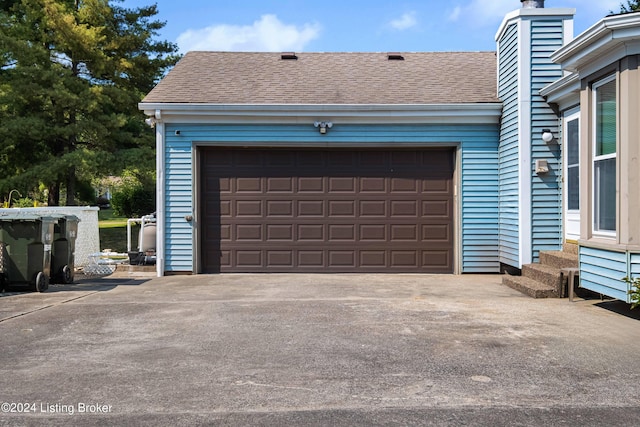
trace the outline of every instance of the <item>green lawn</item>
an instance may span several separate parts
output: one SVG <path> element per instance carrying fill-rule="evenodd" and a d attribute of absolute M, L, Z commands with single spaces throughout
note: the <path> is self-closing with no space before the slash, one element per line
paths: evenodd
<path fill-rule="evenodd" d="M 101 209 L 98 214 L 99 224 L 100 246 L 100 250 L 110 249 L 115 252 L 127 253 L 127 229 L 126 231 L 127 218 L 118 217 L 114 216 L 112 209 Z M 132 248 L 134 251 L 137 247 L 138 235 L 140 229 L 139 225 L 132 225 Z"/>

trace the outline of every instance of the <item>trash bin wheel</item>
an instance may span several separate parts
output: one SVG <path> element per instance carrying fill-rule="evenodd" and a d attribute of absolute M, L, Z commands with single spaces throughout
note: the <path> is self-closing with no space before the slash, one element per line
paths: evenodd
<path fill-rule="evenodd" d="M 48 281 L 46 275 L 42 272 L 38 272 L 35 279 L 35 290 L 38 292 L 43 292 L 47 290 L 48 288 Z"/>
<path fill-rule="evenodd" d="M 73 273 L 71 269 L 68 265 L 65 265 L 62 269 L 62 282 L 65 284 L 69 284 L 73 282 Z"/>

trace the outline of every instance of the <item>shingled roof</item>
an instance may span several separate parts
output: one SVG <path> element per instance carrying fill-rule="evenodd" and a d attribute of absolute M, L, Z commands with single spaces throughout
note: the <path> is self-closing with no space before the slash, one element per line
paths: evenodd
<path fill-rule="evenodd" d="M 395 54 L 395 59 L 390 59 L 387 53 L 300 53 L 290 60 L 280 53 L 194 52 L 187 53 L 159 84 L 144 98 L 143 103 L 255 104 L 307 104 L 311 105 L 332 104 L 340 105 L 377 104 L 436 104 L 491 103 L 499 102 L 496 92 L 496 56 L 494 52 L 432 52 Z"/>

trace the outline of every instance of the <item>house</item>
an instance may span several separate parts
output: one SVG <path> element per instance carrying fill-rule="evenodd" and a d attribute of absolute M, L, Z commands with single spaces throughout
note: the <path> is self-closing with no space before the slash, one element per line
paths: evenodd
<path fill-rule="evenodd" d="M 506 16 L 496 35 L 497 52 L 283 53 L 189 52 L 139 105 L 156 129 L 158 196 L 158 275 L 230 272 L 318 272 L 493 273 L 516 270 L 540 260 L 540 254 L 574 245 L 579 249 L 581 285 L 625 300 L 622 277 L 640 270 L 640 218 L 632 212 L 640 206 L 637 166 L 638 134 L 640 91 L 637 64 L 640 47 L 640 13 L 607 17 L 574 39 L 572 8 L 544 8 L 544 1 L 522 0 L 522 7 Z"/>

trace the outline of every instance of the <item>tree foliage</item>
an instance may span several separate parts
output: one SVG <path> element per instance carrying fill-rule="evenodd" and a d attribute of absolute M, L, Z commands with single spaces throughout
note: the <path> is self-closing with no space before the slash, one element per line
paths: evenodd
<path fill-rule="evenodd" d="M 15 187 L 26 194 L 43 184 L 48 190 L 48 202 L 52 205 L 59 205 L 61 189 L 67 190 L 66 205 L 75 205 L 77 183 L 88 182 L 100 175 L 117 174 L 126 169 L 153 168 L 154 137 L 136 105 L 178 59 L 176 44 L 154 40 L 165 24 L 153 18 L 158 14 L 156 5 L 132 9 L 121 7 L 122 0 L 0 0 L 0 194 L 5 194 Z"/>
<path fill-rule="evenodd" d="M 640 0 L 627 0 L 627 4 L 621 3 L 620 8 L 620 13 L 629 13 L 637 11 L 640 11 Z"/>

